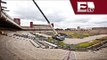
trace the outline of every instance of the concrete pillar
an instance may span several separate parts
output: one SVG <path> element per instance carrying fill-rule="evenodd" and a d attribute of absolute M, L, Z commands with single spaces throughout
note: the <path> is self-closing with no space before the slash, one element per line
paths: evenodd
<path fill-rule="evenodd" d="M 1 0 L 0 1 L 0 19 L 1 17 L 1 8 L 2 10 L 1 5 Z"/>
<path fill-rule="evenodd" d="M 14 22 L 18 24 L 19 26 L 21 24 L 20 19 L 21 18 L 14 18 Z"/>

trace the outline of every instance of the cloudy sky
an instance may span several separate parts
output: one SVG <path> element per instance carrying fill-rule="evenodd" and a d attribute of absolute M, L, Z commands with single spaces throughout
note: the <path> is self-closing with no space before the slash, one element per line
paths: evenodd
<path fill-rule="evenodd" d="M 70 4 L 69 0 L 35 0 L 39 6 L 45 14 L 50 21 L 55 24 L 55 28 L 76 28 L 78 26 L 85 28 L 88 27 L 92 27 L 107 26 L 107 15 L 75 15 L 73 11 L 72 6 Z M 33 0 L 4 0 L 8 3 L 4 6 L 7 6 L 8 10 L 9 10 L 11 11 L 7 12 L 12 18 L 17 17 L 17 18 L 21 18 L 21 25 L 25 26 L 29 26 L 29 22 L 33 21 L 36 24 L 47 24 L 46 20 L 44 18 L 37 8 L 32 1 Z"/>

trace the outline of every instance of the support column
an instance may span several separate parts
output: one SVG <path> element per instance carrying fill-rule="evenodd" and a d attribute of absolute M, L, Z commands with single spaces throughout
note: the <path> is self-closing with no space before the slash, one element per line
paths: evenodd
<path fill-rule="evenodd" d="M 1 4 L 1 0 L 0 1 L 0 19 L 1 17 L 1 10 L 2 12 Z"/>

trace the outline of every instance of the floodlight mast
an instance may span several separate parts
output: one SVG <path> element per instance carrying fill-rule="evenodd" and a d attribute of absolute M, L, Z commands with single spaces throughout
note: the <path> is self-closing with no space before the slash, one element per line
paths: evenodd
<path fill-rule="evenodd" d="M 46 20 L 49 25 L 52 29 L 56 36 L 58 33 L 57 32 L 53 27 L 48 19 L 43 12 L 35 1 L 36 0 L 32 0 L 36 6 L 42 14 Z"/>

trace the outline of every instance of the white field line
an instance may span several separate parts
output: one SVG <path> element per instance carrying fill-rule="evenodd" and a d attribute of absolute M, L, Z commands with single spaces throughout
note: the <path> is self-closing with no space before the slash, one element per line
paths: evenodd
<path fill-rule="evenodd" d="M 75 60 L 77 60 L 76 54 L 75 51 L 70 51 L 72 52 L 68 51 L 66 54 L 66 55 L 63 59 L 63 60 L 67 60 L 67 59 L 69 56 L 71 60 L 72 57 L 74 57 Z M 71 53 L 74 55 L 75 56 L 72 56 Z M 69 55 L 69 53 L 70 53 L 70 54 Z M 70 55 L 71 55 L 71 56 L 70 56 Z"/>
<path fill-rule="evenodd" d="M 75 51 L 73 51 L 75 58 L 75 60 L 77 60 L 77 59 Z"/>
<path fill-rule="evenodd" d="M 69 52 L 68 50 L 65 54 L 65 57 L 61 60 L 66 60 L 68 56 Z"/>

